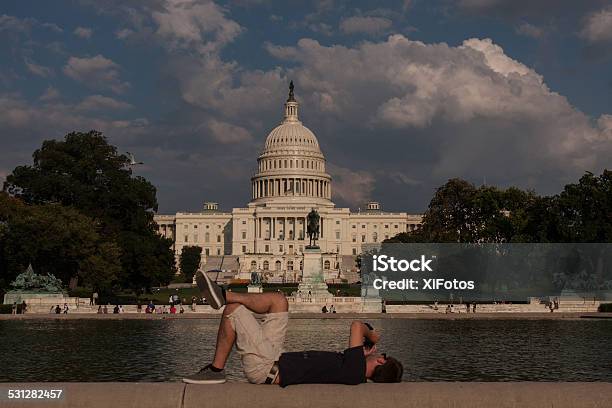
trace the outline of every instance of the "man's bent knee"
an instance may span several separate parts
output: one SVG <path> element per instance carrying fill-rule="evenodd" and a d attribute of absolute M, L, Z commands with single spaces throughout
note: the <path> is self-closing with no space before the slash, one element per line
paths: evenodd
<path fill-rule="evenodd" d="M 241 306 L 241 304 L 236 303 L 233 303 L 225 305 L 223 312 L 223 316 L 227 316 L 237 309 L 237 308 Z"/>
<path fill-rule="evenodd" d="M 270 311 L 273 312 L 287 312 L 288 310 L 288 302 L 284 294 L 280 293 L 274 293 L 275 296 L 273 300 L 272 306 Z"/>

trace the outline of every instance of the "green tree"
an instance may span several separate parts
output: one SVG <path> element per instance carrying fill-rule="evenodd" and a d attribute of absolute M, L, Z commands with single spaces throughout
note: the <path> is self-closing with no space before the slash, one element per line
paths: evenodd
<path fill-rule="evenodd" d="M 60 204 L 77 210 L 95 221 L 97 230 L 106 241 L 116 243 L 120 250 L 121 272 L 118 280 L 122 286 L 137 290 L 150 288 L 153 284 L 167 284 L 174 274 L 174 258 L 171 247 L 172 241 L 157 235 L 153 215 L 157 209 L 156 188 L 142 177 L 132 175 L 129 160 L 125 155 L 118 154 L 116 147 L 110 145 L 100 132 L 92 131 L 85 133 L 77 132 L 68 134 L 63 141 L 53 140 L 44 141 L 41 148 L 33 153 L 33 165 L 19 166 L 8 175 L 3 189 L 28 204 Z"/>
<path fill-rule="evenodd" d="M 0 222 L 3 226 L 0 241 L 0 269 L 2 273 L 2 282 L 5 287 L 31 263 L 38 274 L 52 274 L 67 284 L 75 277 L 85 286 L 100 288 L 109 288 L 112 282 L 116 280 L 120 269 L 120 250 L 115 243 L 105 241 L 96 231 L 97 227 L 95 221 L 73 209 L 56 204 L 26 205 L 19 200 L 0 192 Z"/>
<path fill-rule="evenodd" d="M 558 238 L 564 242 L 612 242 L 612 171 L 604 170 L 600 176 L 594 176 L 590 171 L 580 178 L 579 183 L 566 185 L 564 189 L 555 199 L 554 207 Z"/>
<path fill-rule="evenodd" d="M 202 247 L 196 246 L 186 246 L 182 248 L 179 262 L 181 271 L 185 278 L 185 282 L 192 282 L 193 277 L 199 268 L 201 260 Z"/>
<path fill-rule="evenodd" d="M 548 197 L 540 197 L 532 191 L 525 191 L 512 187 L 505 190 L 487 186 L 477 187 L 463 180 L 457 179 L 450 180 L 436 191 L 423 218 L 422 228 L 416 231 L 398 234 L 385 242 L 489 242 L 493 243 L 514 242 L 612 242 L 612 171 L 604 170 L 600 177 L 588 172 L 575 184 L 568 184 L 560 194 Z"/>
<path fill-rule="evenodd" d="M 505 190 L 490 186 L 477 187 L 466 181 L 458 179 L 452 179 L 437 189 L 423 217 L 422 228 L 415 231 L 401 233 L 386 242 L 445 242 L 480 243 L 487 242 L 491 243 L 518 242 L 529 238 L 524 236 L 526 226 L 529 221 L 528 209 L 539 199 L 533 192 L 525 191 L 512 187 Z"/>

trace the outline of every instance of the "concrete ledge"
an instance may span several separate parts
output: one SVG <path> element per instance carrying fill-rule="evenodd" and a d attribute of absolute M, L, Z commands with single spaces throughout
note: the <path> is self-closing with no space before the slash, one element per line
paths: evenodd
<path fill-rule="evenodd" d="M 439 313 L 341 313 L 332 314 L 312 313 L 289 313 L 290 319 L 345 319 L 349 320 L 358 319 L 404 319 L 427 320 L 534 320 L 583 319 L 587 318 L 612 319 L 612 313 L 575 313 L 559 312 L 551 313 L 491 313 L 461 314 L 453 313 L 449 314 Z M 22 315 L 0 314 L 0 320 L 14 320 L 67 319 L 118 320 L 129 319 L 157 320 L 190 319 L 219 319 L 219 314 L 200 313 L 170 314 L 146 314 L 142 313 L 104 314 L 81 313 L 57 314 L 38 314 L 34 313 Z"/>
<path fill-rule="evenodd" d="M 358 408 L 362 407 L 451 408 L 531 408 L 608 408 L 612 399 L 612 383 L 577 383 L 503 382 L 494 383 L 442 382 L 420 383 L 405 382 L 400 384 L 364 384 L 356 386 L 330 385 L 297 385 L 283 389 L 277 386 L 257 385 L 242 383 L 229 383 L 221 385 L 186 385 L 177 383 L 0 383 L 0 388 L 3 394 L 0 398 L 0 405 L 6 408 L 43 406 L 51 408 L 112 407 L 116 408 L 131 407 L 158 408 L 164 407 L 185 408 L 265 407 L 300 408 L 343 407 Z M 6 400 L 6 389 L 64 389 L 64 398 L 56 401 Z"/>

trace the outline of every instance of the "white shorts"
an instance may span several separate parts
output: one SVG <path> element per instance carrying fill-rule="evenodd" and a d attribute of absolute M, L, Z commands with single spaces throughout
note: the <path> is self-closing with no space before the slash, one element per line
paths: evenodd
<path fill-rule="evenodd" d="M 258 322 L 253 313 L 244 306 L 240 306 L 227 316 L 236 332 L 236 348 L 241 357 L 244 372 L 249 382 L 257 384 L 265 383 L 266 378 L 275 362 L 283 352 L 283 348 L 288 320 L 288 312 L 269 313 L 265 315 L 262 324 Z"/>

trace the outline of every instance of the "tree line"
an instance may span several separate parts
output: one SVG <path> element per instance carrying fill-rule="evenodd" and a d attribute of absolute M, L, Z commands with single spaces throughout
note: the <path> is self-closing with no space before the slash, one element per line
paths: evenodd
<path fill-rule="evenodd" d="M 599 177 L 587 171 L 577 182 L 566 185 L 561 193 L 550 196 L 539 196 L 535 192 L 522 190 L 514 187 L 503 189 L 491 186 L 476 186 L 464 180 L 452 179 L 437 189 L 424 215 L 421 228 L 415 231 L 401 233 L 384 242 L 426 243 L 431 242 L 491 243 L 612 243 L 612 171 L 605 169 Z"/>

